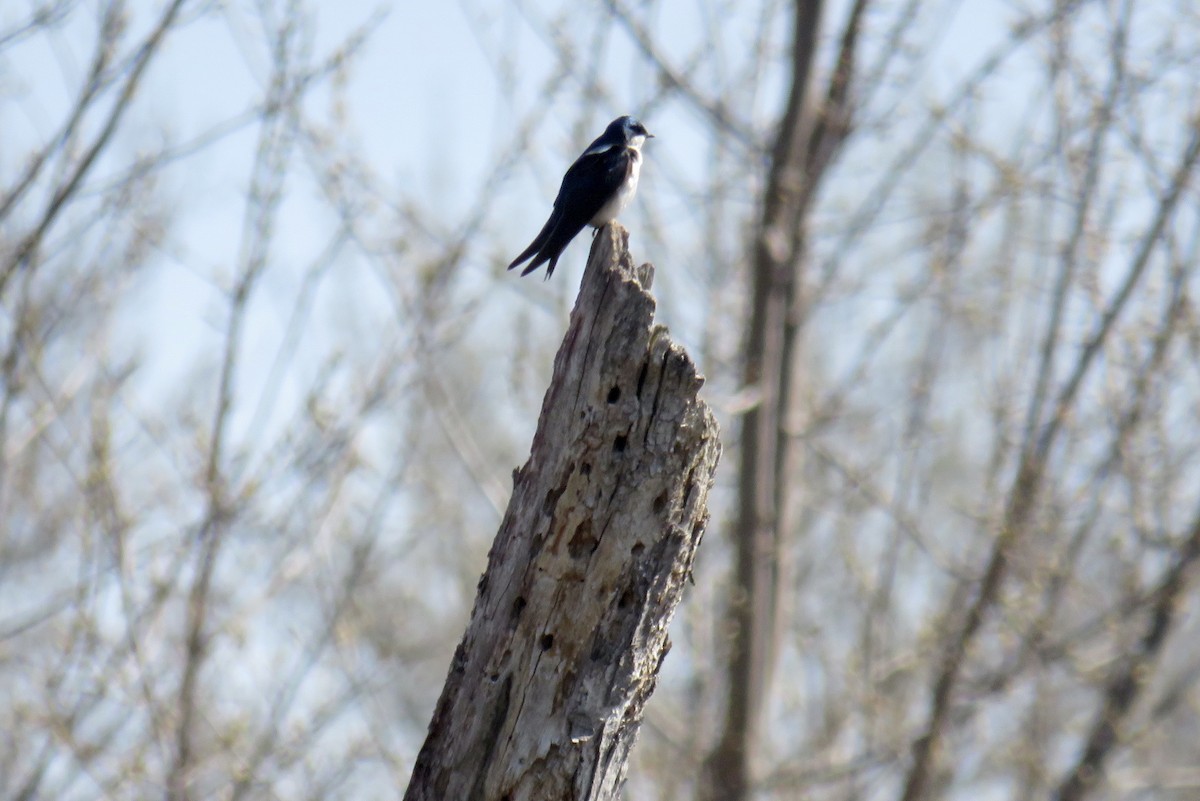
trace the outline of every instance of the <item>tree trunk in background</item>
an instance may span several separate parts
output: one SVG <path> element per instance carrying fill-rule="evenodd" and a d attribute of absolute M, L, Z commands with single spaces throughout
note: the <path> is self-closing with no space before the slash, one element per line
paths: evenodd
<path fill-rule="evenodd" d="M 515 489 L 493 546 L 468 628 L 455 654 L 405 798 L 416 799 L 613 799 L 624 780 L 627 757 L 668 647 L 667 626 L 678 603 L 708 518 L 706 499 L 720 451 L 718 426 L 707 405 L 696 396 L 703 382 L 690 358 L 653 320 L 656 303 L 647 290 L 654 271 L 649 265 L 634 268 L 624 229 L 612 223 L 597 235 L 544 402 L 528 462 L 515 475 Z"/>
<path fill-rule="evenodd" d="M 719 801 L 749 798 L 753 780 L 752 764 L 762 727 L 779 625 L 782 542 L 794 531 L 795 499 L 791 491 L 800 474 L 796 435 L 800 415 L 795 407 L 799 334 L 804 315 L 801 291 L 805 218 L 820 181 L 850 131 L 849 92 L 858 37 L 867 0 L 856 0 L 849 13 L 835 67 L 817 102 L 811 101 L 809 92 L 823 7 L 823 0 L 795 0 L 790 92 L 772 151 L 762 214 L 752 246 L 752 306 L 748 323 L 743 379 L 755 402 L 742 418 L 737 510 L 733 539 L 738 559 L 727 611 L 730 653 L 727 675 L 725 718 L 720 739 L 706 761 L 707 781 L 700 786 L 700 797 Z"/>

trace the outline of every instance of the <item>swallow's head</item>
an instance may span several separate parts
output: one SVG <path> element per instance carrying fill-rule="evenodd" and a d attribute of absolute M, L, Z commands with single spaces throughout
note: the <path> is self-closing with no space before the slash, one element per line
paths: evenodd
<path fill-rule="evenodd" d="M 629 147 L 640 148 L 647 138 L 654 138 L 641 122 L 631 116 L 626 115 L 618 118 L 611 123 L 606 131 L 606 135 L 610 134 Z"/>

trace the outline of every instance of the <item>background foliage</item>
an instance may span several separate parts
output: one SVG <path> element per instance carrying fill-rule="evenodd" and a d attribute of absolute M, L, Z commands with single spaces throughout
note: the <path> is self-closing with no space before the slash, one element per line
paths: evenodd
<path fill-rule="evenodd" d="M 627 217 L 634 251 L 657 264 L 661 315 L 698 358 L 728 437 L 708 540 L 630 771 L 631 798 L 702 797 L 724 752 L 746 770 L 734 798 L 1193 798 L 1200 791 L 1196 563 L 1200 553 L 1200 323 L 1197 312 L 1200 9 L 1187 0 L 746 2 L 460 3 L 467 36 L 446 46 L 447 60 L 383 78 L 357 65 L 435 30 L 409 5 L 351 15 L 306 0 L 144 3 L 31 0 L 0 9 L 0 797 L 9 798 L 385 798 L 402 792 L 528 438 L 583 261 L 582 239 L 546 285 L 501 269 L 534 232 L 567 163 L 613 117 L 632 110 L 655 132 L 637 205 Z M 787 390 L 773 434 L 779 491 L 769 511 L 767 638 L 752 681 L 738 672 L 741 534 L 746 423 L 770 398 L 747 369 L 762 245 L 782 255 L 790 351 L 775 376 Z M 815 148 L 804 170 L 782 173 L 778 147 L 796 87 L 796 140 Z M 770 186 L 798 198 L 782 245 L 764 224 Z M 472 112 L 419 113 L 462 106 L 421 95 L 449 67 Z M 819 20 L 803 72 L 796 14 Z M 380 119 L 398 144 L 380 150 Z"/>

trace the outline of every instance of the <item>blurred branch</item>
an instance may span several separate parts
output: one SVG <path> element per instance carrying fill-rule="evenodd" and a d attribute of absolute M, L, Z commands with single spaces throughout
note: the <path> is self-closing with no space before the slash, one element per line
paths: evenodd
<path fill-rule="evenodd" d="M 509 493 L 491 467 L 472 431 L 430 360 L 425 360 L 425 384 L 430 396 L 432 411 L 441 429 L 478 489 L 498 518 L 502 518 Z"/>
<path fill-rule="evenodd" d="M 1152 222 L 1143 237 L 1123 282 L 1103 313 L 1092 336 L 1088 339 L 1055 402 L 1053 413 L 1035 441 L 1030 443 L 1024 452 L 1008 498 L 1003 519 L 973 602 L 968 609 L 960 627 L 947 644 L 933 687 L 927 720 L 922 734 L 913 744 L 913 762 L 906 776 L 903 801 L 916 801 L 924 796 L 938 745 L 944 733 L 951 702 L 968 652 L 991 608 L 998 599 L 1012 549 L 1026 534 L 1034 514 L 1050 454 L 1062 427 L 1069 417 L 1083 382 L 1133 291 L 1143 276 L 1153 254 L 1200 157 L 1200 125 L 1193 125 L 1170 184 L 1161 194 Z"/>
<path fill-rule="evenodd" d="M 605 0 L 605 4 L 612 16 L 621 24 L 643 56 L 657 69 L 660 81 L 675 90 L 694 108 L 709 119 L 717 128 L 729 135 L 751 153 L 757 153 L 760 148 L 751 128 L 743 121 L 735 120 L 730 109 L 722 102 L 702 95 L 690 78 L 676 71 L 665 56 L 659 51 L 654 39 L 644 27 L 634 20 L 633 13 L 622 5 L 621 0 Z"/>
<path fill-rule="evenodd" d="M 283 26 L 273 34 L 272 73 L 248 195 L 243 230 L 241 271 L 232 293 L 204 478 L 207 506 L 199 534 L 196 574 L 189 593 L 186 629 L 186 656 L 178 693 L 178 715 L 175 756 L 167 778 L 167 801 L 187 801 L 192 797 L 190 782 L 194 763 L 199 674 L 209 652 L 209 636 L 206 630 L 212 584 L 217 562 L 233 510 L 225 475 L 226 431 L 233 401 L 235 374 L 249 302 L 254 287 L 266 267 L 273 226 L 279 207 L 295 125 L 295 107 L 301 97 L 290 91 L 299 36 L 297 7 L 293 4 Z"/>
<path fill-rule="evenodd" d="M 849 11 L 832 70 L 818 104 L 811 101 L 813 79 L 823 7 L 821 0 L 797 0 L 794 6 L 788 97 L 773 147 L 762 211 L 752 246 L 752 300 L 744 353 L 743 386 L 757 390 L 758 402 L 747 410 L 742 421 L 738 489 L 738 510 L 733 539 L 737 551 L 736 586 L 729 601 L 728 628 L 733 633 L 727 675 L 726 713 L 719 741 L 707 759 L 705 794 L 712 799 L 748 798 L 753 784 L 751 763 L 762 728 L 780 622 L 780 559 L 796 529 L 796 478 L 800 473 L 799 444 L 793 436 L 797 417 L 799 335 L 805 316 L 802 294 L 807 218 L 813 199 L 852 128 L 851 99 L 859 39 L 867 0 L 857 0 Z"/>
<path fill-rule="evenodd" d="M 1074 198 L 1075 212 L 1070 233 L 1062 247 L 1059 260 L 1059 272 L 1051 304 L 1051 311 L 1040 355 L 1039 368 L 1028 410 L 1026 424 L 1026 440 L 1031 439 L 1038 428 L 1043 405 L 1049 388 L 1066 306 L 1097 192 L 1102 165 L 1105 160 L 1105 144 L 1113 134 L 1114 109 L 1125 92 L 1129 11 L 1131 0 L 1125 0 L 1110 49 L 1110 70 L 1108 83 L 1103 100 L 1095 112 L 1096 117 L 1084 160 L 1084 175 Z M 1064 118 L 1071 112 L 1067 109 L 1058 114 L 1059 146 L 1065 148 Z M 1064 48 L 1065 36 L 1057 36 L 1055 44 Z M 1066 162 L 1072 155 L 1063 151 L 1059 156 Z M 1064 56 L 1056 60 L 1056 64 L 1066 60 Z"/>
<path fill-rule="evenodd" d="M 963 580 L 967 578 L 948 555 L 921 531 L 920 523 L 905 511 L 896 499 L 887 497 L 884 491 L 873 483 L 871 476 L 874 471 L 858 469 L 814 441 L 803 440 L 806 448 L 819 462 L 829 467 L 844 479 L 853 491 L 869 501 L 872 508 L 880 510 L 890 518 L 899 532 L 922 552 L 926 554 L 937 568 L 954 578 Z"/>
<path fill-rule="evenodd" d="M 114 56 L 121 30 L 120 16 L 123 10 L 121 2 L 110 2 L 105 10 L 99 26 L 96 48 L 83 89 L 61 129 L 29 162 L 24 174 L 0 200 L 0 221 L 5 219 L 35 181 L 52 155 L 65 147 L 77 133 L 80 123 L 91 109 L 98 94 L 111 83 L 105 75 Z"/>
<path fill-rule="evenodd" d="M 29 37 L 38 33 L 47 28 L 52 28 L 59 25 L 67 19 L 73 7 L 78 4 L 78 0 L 49 0 L 40 6 L 35 6 L 24 21 L 16 23 L 12 28 L 0 32 L 0 50 L 16 44 Z"/>
<path fill-rule="evenodd" d="M 350 555 L 350 565 L 340 582 L 337 598 L 325 622 L 317 636 L 307 644 L 276 692 L 255 743 L 244 763 L 237 771 L 238 777 L 229 792 L 230 801 L 243 801 L 261 779 L 260 774 L 265 762 L 276 752 L 296 754 L 304 753 L 307 749 L 292 747 L 285 750 L 278 748 L 284 733 L 284 723 L 296 704 L 301 687 L 316 665 L 321 656 L 334 641 L 345 615 L 352 607 L 355 593 L 372 555 L 371 541 L 358 544 Z M 307 721 L 302 736 L 314 738 L 321 727 L 318 720 Z M 329 710 L 334 714 L 339 713 L 354 696 L 342 699 Z"/>
<path fill-rule="evenodd" d="M 107 146 L 130 105 L 146 69 L 156 55 L 186 0 L 173 0 L 164 11 L 155 27 L 134 56 L 130 69 L 102 127 L 66 179 L 56 190 L 33 230 L 24 237 L 0 271 L 0 296 L 16 270 L 31 263 L 46 233 L 69 201 L 77 192 L 83 180 Z M 98 88 L 94 82 L 109 57 L 98 53 L 93 69 L 95 73 L 64 130 L 59 143 L 68 137 L 91 102 Z M 108 8 L 100 47 L 102 51 L 113 43 L 123 8 L 120 0 L 113 0 Z M 7 211 L 36 175 L 47 151 L 43 151 L 41 158 L 32 165 L 26 177 L 0 204 L 0 218 L 4 217 Z"/>
<path fill-rule="evenodd" d="M 1135 651 L 1122 660 L 1123 664 L 1109 680 L 1104 689 L 1100 707 L 1079 759 L 1055 792 L 1054 801 L 1083 801 L 1103 776 L 1105 765 L 1112 751 L 1122 741 L 1122 730 L 1132 708 L 1151 679 L 1154 666 L 1176 620 L 1178 607 L 1187 587 L 1190 572 L 1200 556 L 1200 512 L 1198 512 L 1172 566 L 1167 572 L 1153 594 L 1155 598 L 1142 638 Z"/>
<path fill-rule="evenodd" d="M 879 217 L 903 178 L 920 161 L 919 157 L 938 139 L 937 134 L 954 112 L 972 98 L 1003 65 L 1037 35 L 1060 20 L 1068 18 L 1081 7 L 1096 0 L 1064 0 L 1054 3 L 1054 9 L 1042 16 L 1032 16 L 1015 27 L 1010 37 L 986 56 L 975 71 L 958 84 L 948 99 L 931 109 L 925 122 L 888 165 L 878 172 L 881 177 L 872 187 L 862 193 L 863 202 L 849 218 L 821 267 L 812 295 L 814 301 L 826 293 L 838 271 L 841 261 L 853 251 L 853 246 Z"/>

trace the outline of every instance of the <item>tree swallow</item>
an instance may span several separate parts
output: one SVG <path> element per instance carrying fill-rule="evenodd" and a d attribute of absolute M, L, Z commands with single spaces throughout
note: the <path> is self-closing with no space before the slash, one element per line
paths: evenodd
<path fill-rule="evenodd" d="M 636 192 L 642 158 L 640 150 L 646 139 L 653 137 L 639 121 L 629 116 L 622 116 L 610 123 L 602 135 L 595 139 L 566 172 L 549 218 L 536 238 L 509 266 L 509 271 L 532 257 L 532 261 L 522 270 L 521 275 L 526 275 L 548 261 L 546 279 L 550 277 L 562 252 L 587 223 L 598 229 L 618 216 L 630 203 Z"/>

